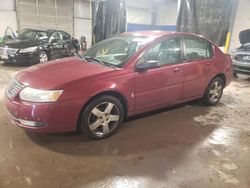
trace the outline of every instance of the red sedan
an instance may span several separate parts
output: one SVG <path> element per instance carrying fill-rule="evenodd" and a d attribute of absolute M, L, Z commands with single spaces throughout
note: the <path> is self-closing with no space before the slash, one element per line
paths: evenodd
<path fill-rule="evenodd" d="M 28 130 L 46 133 L 72 131 L 78 129 L 91 138 L 98 139 L 109 136 L 115 132 L 125 117 L 200 98 L 207 105 L 214 105 L 218 103 L 225 87 L 230 83 L 232 75 L 232 64 L 230 56 L 225 54 L 212 42 L 198 35 L 185 33 L 153 31 L 151 32 L 142 32 L 126 33 L 103 41 L 90 48 L 83 56 L 67 58 L 33 66 L 19 73 L 6 90 L 6 105 L 13 123 Z"/>

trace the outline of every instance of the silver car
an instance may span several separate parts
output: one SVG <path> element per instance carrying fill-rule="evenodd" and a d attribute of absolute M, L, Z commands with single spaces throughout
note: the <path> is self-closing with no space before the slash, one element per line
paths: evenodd
<path fill-rule="evenodd" d="M 242 30 L 239 34 L 239 40 L 242 45 L 238 48 L 234 50 L 233 50 L 232 54 L 233 58 L 233 68 L 234 76 L 237 76 L 238 73 L 248 75 L 250 75 L 250 29 L 245 29 L 247 30 Z"/>
<path fill-rule="evenodd" d="M 235 76 L 237 76 L 238 73 L 248 75 L 250 75 L 250 43 L 248 43 L 241 46 L 241 47 L 236 49 L 233 53 L 233 71 Z"/>

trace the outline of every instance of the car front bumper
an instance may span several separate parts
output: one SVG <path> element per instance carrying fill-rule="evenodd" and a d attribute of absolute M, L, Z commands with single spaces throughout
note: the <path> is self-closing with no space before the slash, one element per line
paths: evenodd
<path fill-rule="evenodd" d="M 250 75 L 250 63 L 246 62 L 242 62 L 234 60 L 233 61 L 233 72 L 236 73 L 248 75 Z"/>
<path fill-rule="evenodd" d="M 5 96 L 5 104 L 9 113 L 10 119 L 12 123 L 29 131 L 43 133 L 48 133 L 67 132 L 76 130 L 78 121 L 79 114 L 81 110 L 83 101 L 81 99 L 77 99 L 52 103 L 33 103 L 21 101 L 17 99 L 13 100 Z"/>
<path fill-rule="evenodd" d="M 1 60 L 8 63 L 17 64 L 34 64 L 39 62 L 39 60 L 38 53 L 36 52 L 32 53 L 23 53 L 9 54 L 4 57 L 5 58 L 1 57 L 1 58 L 0 60 Z"/>

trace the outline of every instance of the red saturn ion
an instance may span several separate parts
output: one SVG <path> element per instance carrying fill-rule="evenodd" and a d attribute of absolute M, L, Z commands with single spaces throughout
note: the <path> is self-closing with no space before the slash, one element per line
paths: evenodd
<path fill-rule="evenodd" d="M 187 33 L 152 31 L 126 33 L 103 41 L 92 47 L 82 56 L 67 58 L 33 66 L 19 73 L 6 90 L 6 105 L 13 123 L 28 130 L 45 133 L 66 132 L 78 129 L 91 138 L 98 139 L 112 135 L 123 121 L 125 117 L 196 99 L 202 99 L 205 105 L 214 105 L 218 103 L 225 87 L 230 83 L 232 75 L 232 64 L 230 56 L 225 54 L 212 42 L 198 35 Z"/>

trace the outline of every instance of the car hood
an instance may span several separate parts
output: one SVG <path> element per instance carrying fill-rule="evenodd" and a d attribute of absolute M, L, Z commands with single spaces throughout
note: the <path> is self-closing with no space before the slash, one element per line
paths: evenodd
<path fill-rule="evenodd" d="M 15 40 L 11 40 L 6 42 L 0 45 L 3 47 L 16 48 L 18 49 L 31 47 L 36 46 L 37 46 L 46 42 L 47 41 L 37 40 L 25 40 L 13 39 Z"/>
<path fill-rule="evenodd" d="M 70 58 L 66 58 L 49 62 L 48 63 L 40 64 L 31 67 L 19 73 L 16 77 L 17 80 L 23 84 L 29 86 L 33 88 L 42 89 L 62 89 L 68 83 L 81 79 L 87 78 L 103 73 L 108 72 L 116 70 L 115 69 L 97 64 L 92 64 L 81 59 L 77 57 L 72 57 Z"/>
<path fill-rule="evenodd" d="M 250 43 L 247 43 L 240 46 L 240 47 L 234 50 L 233 51 L 234 55 L 236 53 L 248 53 L 249 55 L 250 51 Z"/>
<path fill-rule="evenodd" d="M 239 39 L 241 44 L 243 44 L 250 43 L 250 29 L 245 29 L 247 30 L 242 30 L 239 34 Z"/>

